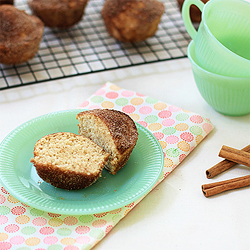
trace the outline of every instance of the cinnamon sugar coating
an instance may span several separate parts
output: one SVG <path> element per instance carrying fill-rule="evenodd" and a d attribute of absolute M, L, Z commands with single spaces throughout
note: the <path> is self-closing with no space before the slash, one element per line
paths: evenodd
<path fill-rule="evenodd" d="M 153 36 L 157 30 L 161 17 L 164 12 L 164 6 L 162 2 L 155 0 L 105 0 L 102 11 L 102 17 L 106 26 L 107 30 L 111 36 L 123 42 L 135 42 L 142 41 L 149 37 Z"/>
<path fill-rule="evenodd" d="M 126 164 L 135 146 L 138 139 L 138 134 L 136 126 L 133 120 L 126 114 L 122 112 L 116 110 L 106 109 L 95 109 L 81 112 L 76 116 L 79 122 L 79 134 L 89 138 L 103 148 L 106 152 L 110 153 L 110 158 L 108 163 L 105 167 L 110 173 L 115 174 Z"/>
<path fill-rule="evenodd" d="M 201 12 L 197 6 L 193 5 L 191 5 L 190 10 L 190 17 L 192 21 L 193 22 L 197 22 L 197 23 L 201 21 Z M 180 12 L 182 11 L 182 7 L 184 2 L 184 0 L 177 0 L 178 5 Z M 204 4 L 210 0 L 201 0 Z"/>
<path fill-rule="evenodd" d="M 14 4 L 14 0 L 0 0 L 0 5 L 7 4 L 13 5 Z"/>
<path fill-rule="evenodd" d="M 44 25 L 40 19 L 35 16 L 28 15 L 24 11 L 16 9 L 13 5 L 0 5 L 0 63 L 9 64 L 16 64 L 20 63 L 25 62 L 34 57 L 38 50 L 43 34 Z"/>
<path fill-rule="evenodd" d="M 39 176 L 45 181 L 56 187 L 69 190 L 81 189 L 89 186 L 95 182 L 100 177 L 105 164 L 106 164 L 109 157 L 109 154 L 91 140 L 82 136 L 67 132 L 59 132 L 54 134 L 50 134 L 45 136 L 36 142 L 34 149 L 34 157 L 30 160 L 34 165 Z"/>
<path fill-rule="evenodd" d="M 29 0 L 28 2 L 29 6 L 35 15 L 36 15 L 43 21 L 46 26 L 53 28 L 55 27 L 63 29 L 71 27 L 79 22 L 83 18 L 85 8 L 87 4 L 88 0 Z"/>

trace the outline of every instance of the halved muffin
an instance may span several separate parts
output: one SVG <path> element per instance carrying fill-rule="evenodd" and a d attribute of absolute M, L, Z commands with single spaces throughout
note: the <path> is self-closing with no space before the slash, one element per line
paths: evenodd
<path fill-rule="evenodd" d="M 101 175 L 103 169 L 109 157 L 109 153 L 105 152 L 101 147 L 89 139 L 82 136 L 67 132 L 59 132 L 52 134 L 46 135 L 36 142 L 34 149 L 34 156 L 31 160 L 35 167 L 38 175 L 45 181 L 56 187 L 69 190 L 73 190 L 85 188 L 93 184 Z"/>
<path fill-rule="evenodd" d="M 136 126 L 133 120 L 126 114 L 122 112 L 117 110 L 107 109 L 94 109 L 90 110 L 81 112 L 76 116 L 79 122 L 79 134 L 89 138 L 101 147 L 110 154 L 109 161 L 105 167 L 111 174 L 115 175 L 127 162 L 137 142 L 138 134 Z"/>

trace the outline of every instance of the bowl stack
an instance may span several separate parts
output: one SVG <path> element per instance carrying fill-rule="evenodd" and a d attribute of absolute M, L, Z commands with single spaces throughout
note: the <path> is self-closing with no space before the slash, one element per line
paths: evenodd
<path fill-rule="evenodd" d="M 205 4 L 198 0 L 185 0 L 182 11 L 183 20 L 188 32 L 193 39 L 188 46 L 188 57 L 191 63 L 194 78 L 199 91 L 205 101 L 217 111 L 223 114 L 233 116 L 238 116 L 250 114 L 250 14 L 250 3 L 240 0 L 211 0 Z M 202 14 L 202 20 L 197 32 L 191 23 L 190 14 L 189 15 L 190 6 L 195 4 L 201 10 Z"/>

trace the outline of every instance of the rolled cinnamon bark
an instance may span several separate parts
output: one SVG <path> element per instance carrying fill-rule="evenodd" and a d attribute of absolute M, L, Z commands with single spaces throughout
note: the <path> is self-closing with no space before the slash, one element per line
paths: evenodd
<path fill-rule="evenodd" d="M 207 178 L 212 178 L 217 175 L 227 170 L 237 164 L 236 162 L 231 161 L 227 159 L 224 159 L 212 167 L 207 170 L 206 169 L 206 174 Z M 250 153 L 250 145 L 247 146 L 242 149 L 242 150 L 246 152 Z"/>
<path fill-rule="evenodd" d="M 200 187 L 202 187 L 202 191 L 205 197 L 209 197 L 223 192 L 225 191 L 232 190 L 248 186 L 250 186 L 250 175 L 248 175 L 246 176 L 240 177 L 224 181 L 217 182 L 209 184 L 205 184 Z"/>
<path fill-rule="evenodd" d="M 249 168 L 250 166 L 250 153 L 240 150 L 235 149 L 227 146 L 223 145 L 219 153 L 219 156 L 231 161 L 248 166 Z"/>

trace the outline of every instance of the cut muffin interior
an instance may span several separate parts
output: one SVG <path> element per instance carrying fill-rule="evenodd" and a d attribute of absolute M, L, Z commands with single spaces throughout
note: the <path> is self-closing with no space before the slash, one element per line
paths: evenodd
<path fill-rule="evenodd" d="M 105 168 L 113 175 L 117 173 L 127 162 L 136 144 L 138 138 L 138 134 L 136 126 L 133 120 L 126 114 L 122 112 L 116 110 L 106 109 L 94 109 L 92 110 L 84 111 L 78 114 L 77 118 L 79 122 L 79 134 L 89 138 L 99 145 L 101 147 L 110 154 L 109 160 Z"/>
<path fill-rule="evenodd" d="M 89 186 L 95 182 L 101 175 L 101 173 L 109 157 L 108 153 L 95 143 L 89 139 L 82 136 L 67 132 L 58 132 L 60 133 L 50 134 L 45 136 L 36 142 L 34 149 L 34 156 L 31 160 L 35 167 L 39 176 L 45 181 L 56 187 L 71 190 L 84 188 Z"/>

